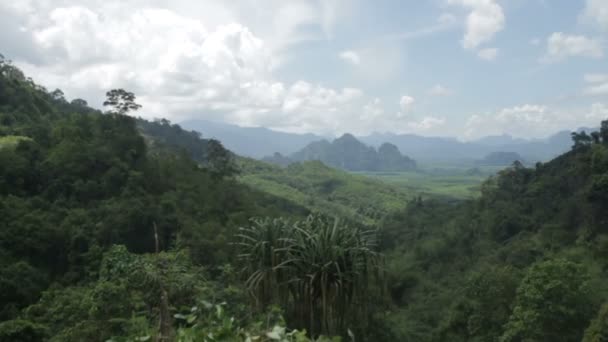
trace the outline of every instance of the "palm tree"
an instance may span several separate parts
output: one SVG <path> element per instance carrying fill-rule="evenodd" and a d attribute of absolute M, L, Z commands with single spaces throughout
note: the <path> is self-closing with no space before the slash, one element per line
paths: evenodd
<path fill-rule="evenodd" d="M 284 219 L 254 219 L 250 227 L 240 229 L 238 245 L 244 250 L 240 256 L 244 266 L 243 270 L 247 276 L 246 285 L 259 308 L 272 304 L 278 304 L 287 309 L 288 317 L 299 327 L 305 327 L 312 335 L 321 334 L 344 334 L 350 325 L 367 313 L 371 290 L 370 280 L 380 280 L 381 256 L 376 251 L 376 231 L 342 225 L 338 219 L 332 220 L 319 216 L 310 216 L 304 220 L 292 222 Z"/>

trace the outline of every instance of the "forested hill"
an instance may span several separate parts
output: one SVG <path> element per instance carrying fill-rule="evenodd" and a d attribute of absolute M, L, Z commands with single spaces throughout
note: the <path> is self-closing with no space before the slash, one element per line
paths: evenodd
<path fill-rule="evenodd" d="M 204 139 L 165 120 L 149 122 L 131 117 L 138 108 L 134 94 L 118 89 L 107 92 L 106 113 L 89 108 L 84 100 L 67 101 L 59 90 L 48 91 L 24 76 L 22 72 L 0 57 L 0 341 L 302 341 L 340 341 L 424 341 L 518 341 L 598 342 L 608 337 L 608 119 L 596 133 L 574 133 L 572 150 L 551 161 L 528 168 L 518 162 L 484 182 L 479 198 L 464 201 L 424 198 L 312 162 L 299 163 L 283 168 L 237 158 L 216 141 Z M 308 215 L 319 207 L 324 214 Z"/>
<path fill-rule="evenodd" d="M 233 240 L 239 226 L 249 224 L 249 217 L 278 216 L 305 217 L 307 210 L 284 199 L 253 190 L 235 180 L 232 156 L 217 142 L 199 139 L 165 121 L 152 123 L 138 120 L 124 114 L 125 105 L 134 105 L 132 94 L 118 91 L 119 98 L 108 100 L 111 110 L 107 115 L 89 108 L 84 100 L 67 101 L 60 90 L 49 91 L 36 84 L 8 61 L 0 58 L 0 323 L 0 341 L 42 340 L 67 341 L 105 341 L 114 336 L 130 337 L 155 336 L 162 290 L 169 294 L 172 315 L 197 304 L 203 293 L 214 293 L 205 300 L 220 303 L 224 294 L 206 275 L 201 266 L 219 276 L 223 265 L 235 260 Z M 180 136 L 179 142 L 191 141 L 187 146 L 176 146 L 169 133 Z M 234 272 L 227 270 L 224 276 L 235 278 Z M 239 299 L 234 305 L 242 305 L 247 300 Z M 149 253 L 160 252 L 158 259 Z"/>
<path fill-rule="evenodd" d="M 326 140 L 322 140 L 311 143 L 299 151 L 292 154 L 287 158 L 278 153 L 263 160 L 280 165 L 285 165 L 291 162 L 318 160 L 330 166 L 340 169 L 351 171 L 406 171 L 416 169 L 416 162 L 408 157 L 401 154 L 398 148 L 394 145 L 387 143 L 382 144 L 377 150 L 362 143 L 350 134 L 346 134 L 330 142 Z"/>
<path fill-rule="evenodd" d="M 573 133 L 574 145 L 571 151 L 547 163 L 540 163 L 530 169 L 517 162 L 484 183 L 481 198 L 467 202 L 445 204 L 435 201 L 420 201 L 412 204 L 403 212 L 386 219 L 383 225 L 383 246 L 389 253 L 389 291 L 397 308 L 387 319 L 388 340 L 423 341 L 604 341 L 608 333 L 608 209 L 608 120 L 603 122 L 599 133 Z"/>

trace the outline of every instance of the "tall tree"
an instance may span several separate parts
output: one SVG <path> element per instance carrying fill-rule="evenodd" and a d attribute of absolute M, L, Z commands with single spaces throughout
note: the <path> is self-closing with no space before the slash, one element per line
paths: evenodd
<path fill-rule="evenodd" d="M 112 89 L 106 93 L 107 99 L 102 105 L 112 107 L 111 113 L 125 115 L 131 111 L 136 111 L 142 107 L 141 105 L 135 102 L 136 98 L 134 94 L 123 89 Z"/>
<path fill-rule="evenodd" d="M 601 122 L 600 135 L 604 144 L 608 144 L 608 120 L 605 120 Z"/>
<path fill-rule="evenodd" d="M 517 290 L 517 295 L 514 308 L 501 339 L 502 342 L 526 341 L 550 341 L 561 342 L 580 341 L 587 326 L 593 311 L 587 285 L 588 276 L 584 269 L 579 265 L 566 260 L 557 259 L 538 263 L 531 266 Z"/>

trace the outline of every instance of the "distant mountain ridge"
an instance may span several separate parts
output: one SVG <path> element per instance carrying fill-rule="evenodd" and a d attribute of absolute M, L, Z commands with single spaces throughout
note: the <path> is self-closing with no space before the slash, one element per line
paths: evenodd
<path fill-rule="evenodd" d="M 373 147 L 365 145 L 351 134 L 346 134 L 330 142 L 327 140 L 323 140 L 312 142 L 301 150 L 286 157 L 279 153 L 275 153 L 272 157 L 265 157 L 263 160 L 283 166 L 292 162 L 301 162 L 305 161 L 318 160 L 327 165 L 344 170 L 355 171 L 406 171 L 416 169 L 416 162 L 410 158 L 401 154 L 399 150 L 395 145 L 388 143 L 382 144 L 377 150 Z"/>
<path fill-rule="evenodd" d="M 192 130 L 200 132 L 204 138 L 213 138 L 221 141 L 224 146 L 230 150 L 240 155 L 259 159 L 265 156 L 271 155 L 276 152 L 286 155 L 299 150 L 312 142 L 324 139 L 324 137 L 312 134 L 298 134 L 281 132 L 262 127 L 245 127 L 203 120 L 189 120 L 180 123 L 180 126 L 188 130 Z"/>
<path fill-rule="evenodd" d="M 466 160 L 473 161 L 481 159 L 493 152 L 511 152 L 516 153 L 529 162 L 547 161 L 569 150 L 572 145 L 571 131 L 563 130 L 543 139 L 527 139 L 515 138 L 509 135 L 489 136 L 472 141 L 464 142 L 454 138 L 438 137 L 427 137 L 411 134 L 376 133 L 358 138 L 363 142 L 373 146 L 378 146 L 387 141 L 397 146 L 402 153 L 420 161 L 459 161 Z M 595 130 L 588 128 L 580 128 L 575 131 L 590 131 Z"/>
<path fill-rule="evenodd" d="M 516 152 L 503 152 L 497 151 L 499 152 L 493 152 L 485 156 L 483 159 L 476 161 L 476 164 L 483 166 L 508 166 L 512 164 L 517 161 L 525 165 L 528 162 L 523 158 Z"/>
<path fill-rule="evenodd" d="M 572 144 L 571 137 L 571 131 L 565 130 L 542 139 L 527 139 L 515 138 L 509 135 L 488 136 L 472 141 L 464 142 L 452 137 L 428 137 L 411 134 L 376 133 L 356 138 L 363 143 L 378 148 L 384 143 L 389 143 L 397 147 L 400 152 L 417 161 L 440 162 L 468 161 L 474 162 L 483 158 L 493 152 L 512 152 L 516 153 L 529 162 L 546 161 L 569 150 Z M 301 150 L 311 143 L 325 140 L 328 144 L 327 137 L 311 134 L 296 134 L 275 131 L 267 128 L 257 127 L 243 127 L 222 123 L 200 120 L 191 120 L 180 123 L 185 129 L 199 131 L 206 138 L 215 138 L 221 141 L 224 146 L 238 154 L 260 159 L 266 156 L 272 156 L 276 151 L 282 156 L 288 156 Z M 581 128 L 576 131 L 584 130 L 589 131 L 594 129 Z M 320 144 L 314 148 L 321 148 Z"/>

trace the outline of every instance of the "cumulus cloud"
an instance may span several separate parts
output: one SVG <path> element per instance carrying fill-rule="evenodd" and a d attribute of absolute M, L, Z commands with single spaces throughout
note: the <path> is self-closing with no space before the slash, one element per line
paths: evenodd
<path fill-rule="evenodd" d="M 544 105 L 524 104 L 524 105 L 505 108 L 493 113 L 479 114 L 472 115 L 467 121 L 465 125 L 465 132 L 464 137 L 467 139 L 473 139 L 491 135 L 509 134 L 517 137 L 538 137 L 547 136 L 561 130 L 567 129 L 568 130 L 583 126 L 597 126 L 602 115 L 607 114 L 606 107 L 600 104 L 596 104 L 587 110 L 565 110 L 553 108 Z"/>
<path fill-rule="evenodd" d="M 594 73 L 596 74 L 586 74 L 584 77 L 585 82 L 588 84 L 583 91 L 585 95 L 608 95 L 608 74 Z"/>
<path fill-rule="evenodd" d="M 375 98 L 370 101 L 365 105 L 363 109 L 362 114 L 359 119 L 367 122 L 382 118 L 384 114 L 384 110 L 382 102 L 379 98 Z"/>
<path fill-rule="evenodd" d="M 478 53 L 477 53 L 480 58 L 484 60 L 491 61 L 495 60 L 498 55 L 498 49 L 496 48 L 486 48 L 478 51 Z"/>
<path fill-rule="evenodd" d="M 583 17 L 585 21 L 589 20 L 595 24 L 599 27 L 604 30 L 608 30 L 608 2 L 604 0 L 587 0 L 583 12 Z"/>
<path fill-rule="evenodd" d="M 68 97 L 82 97 L 93 105 L 100 105 L 106 90 L 119 87 L 135 92 L 144 108 L 138 115 L 150 118 L 165 117 L 177 121 L 189 118 L 201 118 L 224 121 L 247 126 L 266 126 L 288 131 L 300 132 L 311 131 L 330 134 L 340 131 L 363 131 L 373 129 L 373 120 L 353 120 L 353 116 L 366 110 L 369 100 L 360 89 L 350 87 L 332 88 L 302 80 L 288 83 L 276 78 L 274 71 L 280 61 L 280 49 L 284 41 L 296 41 L 302 37 L 293 23 L 272 23 L 283 27 L 294 36 L 264 39 L 247 26 L 237 22 L 207 24 L 214 21 L 188 16 L 178 10 L 179 0 L 172 9 L 149 7 L 143 1 L 136 6 L 122 2 L 86 0 L 78 6 L 60 6 L 64 1 L 56 0 L 57 6 L 49 6 L 50 2 L 24 2 L 0 4 L 0 8 L 19 20 L 27 37 L 41 59 L 34 59 L 25 54 L 10 57 L 27 73 L 46 86 L 62 88 Z M 288 6 L 279 12 L 299 23 L 323 22 L 327 30 L 331 29 L 331 18 L 318 19 L 308 3 L 301 2 L 303 6 L 296 8 Z M 367 109 L 378 116 L 383 114 L 378 103 L 372 103 L 376 109 Z M 232 21 L 239 15 L 225 15 Z"/>
<path fill-rule="evenodd" d="M 452 90 L 440 84 L 435 84 L 428 92 L 429 94 L 435 96 L 448 96 L 453 94 Z"/>
<path fill-rule="evenodd" d="M 444 125 L 446 121 L 444 118 L 439 118 L 431 116 L 427 116 L 418 121 L 408 122 L 407 126 L 415 132 L 428 131 L 438 126 Z"/>
<path fill-rule="evenodd" d="M 412 97 L 407 95 L 405 95 L 401 97 L 399 102 L 400 108 L 402 115 L 410 111 L 416 100 Z"/>
<path fill-rule="evenodd" d="M 585 82 L 592 83 L 599 83 L 608 82 L 608 73 L 591 73 L 589 74 L 585 74 L 584 77 Z"/>
<path fill-rule="evenodd" d="M 588 119 L 595 121 L 597 126 L 597 123 L 604 120 L 608 120 L 608 105 L 606 105 L 602 103 L 596 103 L 592 104 L 591 109 L 587 115 L 586 114 L 587 119 Z"/>
<path fill-rule="evenodd" d="M 412 31 L 407 31 L 394 34 L 387 35 L 383 38 L 391 40 L 408 40 L 421 38 L 438 33 L 451 29 L 456 25 L 457 21 L 456 17 L 450 13 L 441 13 L 437 18 L 435 23 L 428 26 L 422 27 Z"/>
<path fill-rule="evenodd" d="M 358 55 L 355 51 L 349 50 L 345 50 L 347 51 L 342 51 L 339 55 L 340 58 L 354 65 L 359 65 L 361 61 L 360 58 L 359 53 Z"/>
<path fill-rule="evenodd" d="M 607 95 L 608 93 L 608 82 L 605 83 L 597 84 L 595 84 L 590 86 L 585 89 L 585 94 L 590 95 Z"/>
<path fill-rule="evenodd" d="M 580 35 L 570 35 L 560 32 L 556 32 L 547 38 L 547 51 L 543 61 L 558 61 L 570 57 L 577 57 L 600 58 L 604 56 L 602 45 L 599 40 Z"/>
<path fill-rule="evenodd" d="M 465 22 L 466 30 L 462 43 L 463 47 L 467 49 L 475 49 L 481 45 L 492 40 L 496 34 L 504 29 L 505 23 L 505 16 L 502 7 L 494 0 L 447 0 L 448 4 L 455 5 L 459 5 L 470 10 Z"/>

